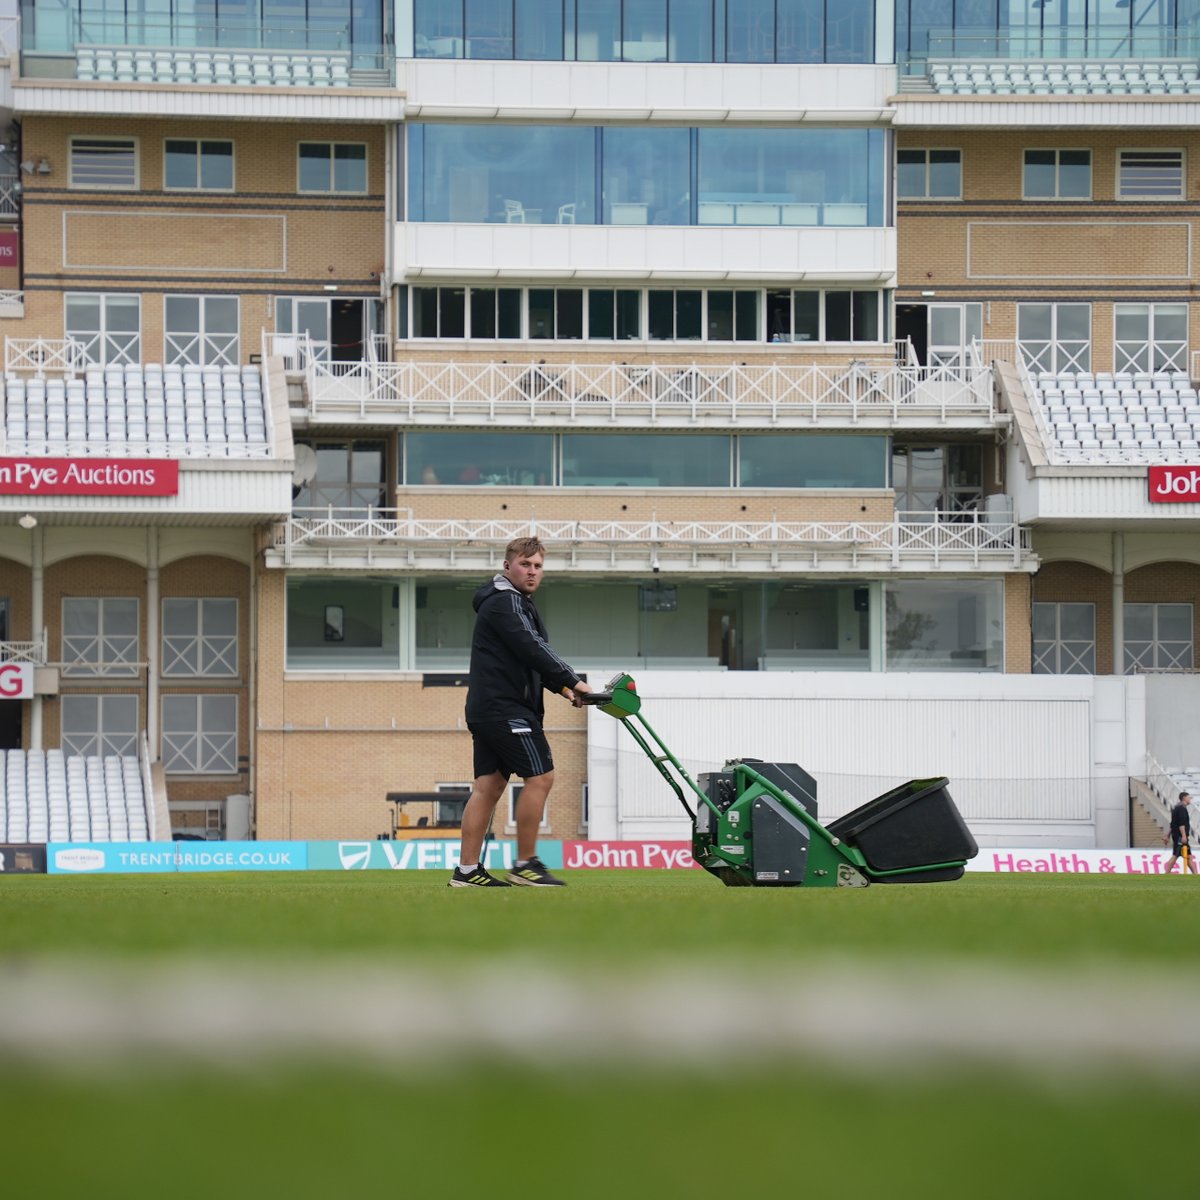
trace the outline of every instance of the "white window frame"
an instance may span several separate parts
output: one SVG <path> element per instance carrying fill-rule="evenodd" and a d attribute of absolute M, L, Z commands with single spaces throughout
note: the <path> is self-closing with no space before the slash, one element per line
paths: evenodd
<path fill-rule="evenodd" d="M 1021 156 L 1022 178 L 1022 190 L 1021 195 L 1023 200 L 1059 203 L 1082 203 L 1090 201 L 1094 197 L 1095 183 L 1095 166 L 1093 150 L 1089 147 L 1077 146 L 1064 147 L 1023 147 Z M 1026 154 L 1032 152 L 1045 152 L 1052 151 L 1055 155 L 1055 190 L 1052 196 L 1032 196 L 1026 193 L 1025 186 Z M 1061 157 L 1062 153 L 1086 153 L 1088 157 L 1088 168 L 1089 188 L 1086 196 L 1060 196 L 1061 178 Z"/>
<path fill-rule="evenodd" d="M 522 781 L 510 784 L 506 791 L 504 801 L 506 805 L 506 832 L 515 832 L 517 825 L 516 817 L 518 801 L 526 784 Z M 538 829 L 543 832 L 548 831 L 550 827 L 548 816 L 549 812 L 548 802 L 544 807 L 542 816 Z"/>
<path fill-rule="evenodd" d="M 239 698 L 236 693 L 216 692 L 196 693 L 171 693 L 162 696 L 160 702 L 161 756 L 164 772 L 169 775 L 214 776 L 238 776 Z M 196 700 L 196 726 L 187 730 L 170 730 L 167 725 L 167 702 L 181 699 Z M 233 701 L 233 728 L 205 728 L 205 701 L 219 700 Z"/>
<path fill-rule="evenodd" d="M 161 606 L 162 654 L 161 673 L 165 678 L 238 678 L 240 607 L 237 597 L 163 597 Z M 204 606 L 215 601 L 234 604 L 234 633 L 216 635 L 204 633 Z M 186 634 L 167 634 L 167 608 L 172 606 L 182 610 L 184 605 L 192 605 L 195 618 L 193 630 Z M 203 669 L 207 660 L 208 665 L 221 664 L 225 669 Z"/>
<path fill-rule="evenodd" d="M 100 695 L 69 693 L 61 698 L 60 715 L 61 723 L 60 740 L 63 751 L 69 754 L 97 756 L 136 754 L 139 729 L 140 704 L 137 696 L 129 693 Z M 70 729 L 70 715 L 76 701 L 94 701 L 97 719 L 94 729 L 81 733 Z M 132 729 L 125 728 L 126 722 L 118 720 L 118 715 L 128 711 L 128 705 L 132 705 L 133 721 Z"/>
<path fill-rule="evenodd" d="M 1148 374 L 1170 371 L 1184 372 L 1189 369 L 1189 340 L 1159 340 L 1155 333 L 1157 310 L 1161 308 L 1180 308 L 1184 309 L 1185 331 L 1189 324 L 1187 302 L 1142 303 L 1138 302 L 1118 302 L 1113 304 L 1113 369 L 1119 373 Z M 1118 310 L 1124 308 L 1139 308 L 1147 310 L 1148 340 L 1138 343 L 1118 340 L 1117 332 Z M 1137 365 L 1137 355 L 1146 354 L 1146 367 Z M 1131 355 L 1126 347 L 1137 345 L 1136 353 Z M 1156 363 L 1160 358 L 1164 361 L 1160 367 Z"/>
<path fill-rule="evenodd" d="M 141 163 L 140 140 L 135 137 L 120 137 L 100 135 L 71 135 L 69 139 L 68 152 L 68 187 L 76 190 L 99 191 L 139 191 L 141 186 L 140 167 Z M 77 143 L 103 143 L 130 147 L 133 155 L 133 179 L 131 183 L 101 184 L 77 181 L 76 176 L 75 152 Z"/>
<path fill-rule="evenodd" d="M 1185 201 L 1187 197 L 1187 162 L 1186 153 L 1183 148 L 1169 147 L 1126 147 L 1117 150 L 1115 163 L 1114 196 L 1118 202 L 1164 202 Z M 1165 195 L 1161 193 L 1124 192 L 1122 188 L 1122 172 L 1124 165 L 1124 156 L 1140 154 L 1177 154 L 1179 158 L 1179 185 L 1177 193 L 1173 195 Z"/>
<path fill-rule="evenodd" d="M 1029 301 L 1017 303 L 1017 341 L 1019 351 L 1026 357 L 1028 368 L 1034 374 L 1042 373 L 1061 374 L 1068 372 L 1089 372 L 1091 368 L 1092 347 L 1094 336 L 1094 306 L 1088 301 Z M 1049 338 L 1022 339 L 1020 331 L 1020 310 L 1027 305 L 1047 305 L 1051 311 L 1051 329 Z M 1088 336 L 1085 342 L 1079 339 L 1061 340 L 1058 335 L 1060 309 L 1066 306 L 1080 306 L 1088 309 Z M 1026 347 L 1034 348 L 1032 352 L 1026 354 Z"/>
<path fill-rule="evenodd" d="M 897 200 L 903 202 L 948 202 L 961 201 L 963 197 L 963 159 L 961 147 L 938 146 L 928 147 L 906 147 L 897 147 L 896 168 L 898 182 L 899 175 L 899 153 L 921 153 L 924 158 L 924 192 L 920 195 L 900 194 L 897 181 Z M 934 196 L 930 194 L 930 155 L 935 152 L 940 153 L 953 153 L 958 155 L 959 181 L 958 193 L 953 196 Z"/>
<path fill-rule="evenodd" d="M 236 191 L 236 146 L 233 138 L 207 138 L 173 136 L 162 138 L 162 184 L 164 192 L 178 192 L 189 193 L 196 192 L 222 194 L 228 194 Z M 195 184 L 188 186 L 169 186 L 166 181 L 167 142 L 191 142 L 195 147 Z M 232 177 L 230 186 L 226 188 L 206 187 L 200 182 L 203 147 L 207 145 L 228 145 L 230 149 Z"/>
<path fill-rule="evenodd" d="M 240 297 L 232 294 L 215 295 L 184 293 L 171 293 L 163 296 L 163 327 L 165 358 L 167 364 L 209 366 L 240 365 L 240 326 L 241 320 Z M 167 324 L 168 300 L 177 299 L 196 299 L 199 303 L 200 330 L 174 331 Z M 233 300 L 237 311 L 236 328 L 233 333 L 208 333 L 206 326 L 206 309 L 208 300 Z M 187 356 L 194 350 L 199 352 L 199 360 Z"/>
<path fill-rule="evenodd" d="M 1193 604 L 1186 601 L 1168 601 L 1157 603 L 1127 602 L 1122 613 L 1123 624 L 1127 609 L 1135 607 L 1149 607 L 1152 611 L 1153 634 L 1150 640 L 1131 639 L 1126 632 L 1123 637 L 1124 655 L 1124 673 L 1131 674 L 1140 668 L 1152 671 L 1171 670 L 1191 670 L 1194 664 L 1195 612 Z M 1162 641 L 1158 633 L 1160 612 L 1163 607 L 1187 607 L 1191 612 L 1190 634 L 1187 641 Z M 1135 645 L 1143 648 L 1136 652 L 1131 648 Z"/>
<path fill-rule="evenodd" d="M 1055 636 L 1052 640 L 1041 642 L 1034 636 L 1032 641 L 1033 649 L 1032 673 L 1037 674 L 1096 674 L 1096 607 L 1093 602 L 1077 601 L 1035 601 L 1034 608 L 1041 606 L 1053 607 L 1055 611 Z M 1090 642 L 1076 638 L 1064 639 L 1061 632 L 1062 624 L 1062 608 L 1068 603 L 1091 609 L 1092 635 Z M 1064 662 L 1068 667 L 1081 669 L 1063 670 Z"/>
<path fill-rule="evenodd" d="M 143 324 L 141 295 L 132 297 L 137 301 L 138 325 L 136 333 L 121 331 L 119 335 L 110 333 L 107 327 L 107 309 L 110 298 L 129 299 L 128 293 L 113 293 L 72 291 L 64 294 L 64 330 L 67 336 L 83 344 L 86 361 L 100 366 L 141 363 Z M 70 330 L 68 322 L 68 309 L 70 300 L 75 297 L 94 297 L 100 299 L 101 327 L 98 331 L 82 333 Z M 115 339 L 119 338 L 133 338 L 127 345 Z"/>
<path fill-rule="evenodd" d="M 61 651 L 63 675 L 71 677 L 106 677 L 127 678 L 136 676 L 139 668 L 138 660 L 141 628 L 141 604 L 137 597 L 78 597 L 62 597 Z M 113 600 L 132 601 L 135 615 L 135 634 L 111 634 L 105 632 L 105 603 Z M 98 633 L 69 635 L 66 631 L 68 605 L 77 602 L 94 603 L 98 605 Z"/>
<path fill-rule="evenodd" d="M 296 186 L 297 194 L 306 195 L 351 195 L 358 196 L 370 194 L 370 150 L 368 142 L 316 139 L 303 139 L 297 142 L 296 159 Z M 364 150 L 364 185 L 361 190 L 351 191 L 334 188 L 336 151 L 337 146 L 361 146 Z M 301 187 L 301 164 L 300 148 L 306 145 L 317 145 L 330 147 L 329 168 L 329 187 L 323 190 L 317 189 L 305 189 Z"/>

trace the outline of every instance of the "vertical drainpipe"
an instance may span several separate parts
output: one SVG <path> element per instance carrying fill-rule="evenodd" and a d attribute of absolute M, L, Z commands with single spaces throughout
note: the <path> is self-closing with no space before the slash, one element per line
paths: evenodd
<path fill-rule="evenodd" d="M 1124 664 L 1123 614 L 1124 600 L 1124 552 L 1123 533 L 1115 530 L 1112 536 L 1112 625 L 1113 675 L 1125 675 Z"/>
<path fill-rule="evenodd" d="M 31 532 L 31 634 L 34 639 L 39 638 L 45 625 L 44 610 L 44 554 L 43 527 L 39 524 Z M 35 694 L 32 699 L 30 713 L 30 749 L 43 750 L 43 711 L 44 701 L 41 695 Z"/>
<path fill-rule="evenodd" d="M 160 650 L 159 622 L 160 606 L 159 557 L 159 532 L 157 527 L 150 527 L 147 532 L 147 690 L 146 728 L 151 762 L 161 759 L 159 744 L 159 696 Z"/>
<path fill-rule="evenodd" d="M 258 719 L 257 671 L 258 613 L 258 561 L 256 531 L 252 528 L 248 533 L 251 545 L 250 565 L 248 631 L 249 640 L 248 657 L 247 702 L 248 758 L 247 789 L 250 796 L 250 807 L 249 820 L 251 837 L 257 839 L 257 739 L 256 734 Z"/>

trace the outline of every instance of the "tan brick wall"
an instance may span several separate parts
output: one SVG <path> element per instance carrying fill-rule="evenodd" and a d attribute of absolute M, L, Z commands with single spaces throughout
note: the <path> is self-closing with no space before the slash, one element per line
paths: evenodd
<path fill-rule="evenodd" d="M 922 292 L 936 292 L 930 302 L 985 301 L 984 337 L 1002 340 L 1015 338 L 1017 302 L 1077 300 L 1092 303 L 1093 370 L 1113 370 L 1113 305 L 1119 302 L 1189 302 L 1200 265 L 1186 253 L 1196 234 L 1195 200 L 1200 199 L 1200 136 L 1180 130 L 997 130 L 957 131 L 899 130 L 898 147 L 961 149 L 963 166 L 963 199 L 958 202 L 901 201 L 898 208 L 898 302 L 919 300 Z M 1116 201 L 1117 151 L 1138 148 L 1183 149 L 1188 203 Z M 1036 148 L 1087 149 L 1092 152 L 1092 201 L 1022 201 L 1023 150 Z M 1190 343 L 1200 345 L 1200 306 L 1190 305 Z M 970 236 L 972 278 L 968 262 L 968 223 L 976 225 Z"/>
<path fill-rule="evenodd" d="M 1032 662 L 1031 597 L 1031 577 L 1027 574 L 1009 574 L 1004 577 L 1005 617 L 1005 673 L 1030 673 Z"/>
<path fill-rule="evenodd" d="M 50 175 L 35 175 L 25 180 L 23 245 L 26 305 L 20 336 L 63 336 L 63 291 L 142 292 L 143 361 L 163 361 L 163 294 L 238 294 L 241 298 L 242 358 L 258 350 L 260 329 L 274 326 L 269 302 L 274 295 L 317 294 L 326 297 L 325 284 L 335 284 L 346 298 L 376 298 L 388 227 L 384 204 L 384 131 L 382 127 L 253 122 L 220 123 L 177 120 L 27 117 L 23 125 L 23 153 L 32 158 L 47 157 L 54 168 Z M 163 166 L 165 138 L 231 138 L 235 145 L 235 193 L 163 191 Z M 73 135 L 134 137 L 139 145 L 140 186 L 136 192 L 87 191 L 69 188 L 69 139 Z M 297 144 L 301 141 L 366 142 L 368 149 L 368 194 L 364 196 L 298 194 L 297 189 Z M 230 231 L 265 244 L 240 251 L 231 243 Z M 68 218 L 68 257 L 73 266 L 64 265 L 64 214 L 86 214 Z M 247 222 L 246 217 L 285 217 L 286 247 L 280 221 Z M 286 248 L 284 269 L 249 271 L 252 266 L 275 265 Z"/>

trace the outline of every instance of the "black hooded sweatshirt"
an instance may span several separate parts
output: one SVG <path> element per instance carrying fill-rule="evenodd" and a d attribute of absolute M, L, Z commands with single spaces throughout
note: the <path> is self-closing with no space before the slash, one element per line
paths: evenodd
<path fill-rule="evenodd" d="M 520 591 L 501 573 L 475 593 L 472 604 L 477 614 L 472 643 L 466 713 L 468 722 L 532 716 L 540 721 L 544 713 L 543 687 L 557 694 L 565 687 L 572 687 L 581 677 L 549 646 L 547 630 L 531 598 Z"/>

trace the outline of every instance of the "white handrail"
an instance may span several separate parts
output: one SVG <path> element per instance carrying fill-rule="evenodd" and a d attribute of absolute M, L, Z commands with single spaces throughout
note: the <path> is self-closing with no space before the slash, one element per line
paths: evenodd
<path fill-rule="evenodd" d="M 139 749 L 139 768 L 143 790 L 144 803 L 146 810 L 148 833 L 148 840 L 156 842 L 156 808 L 150 764 L 150 754 L 147 732 L 142 730 Z"/>
<path fill-rule="evenodd" d="M 73 338 L 54 339 L 42 338 L 22 339 L 5 337 L 5 373 L 9 375 L 24 371 L 32 371 L 38 379 L 50 372 L 59 372 L 72 377 L 84 370 L 87 361 L 84 345 Z"/>

